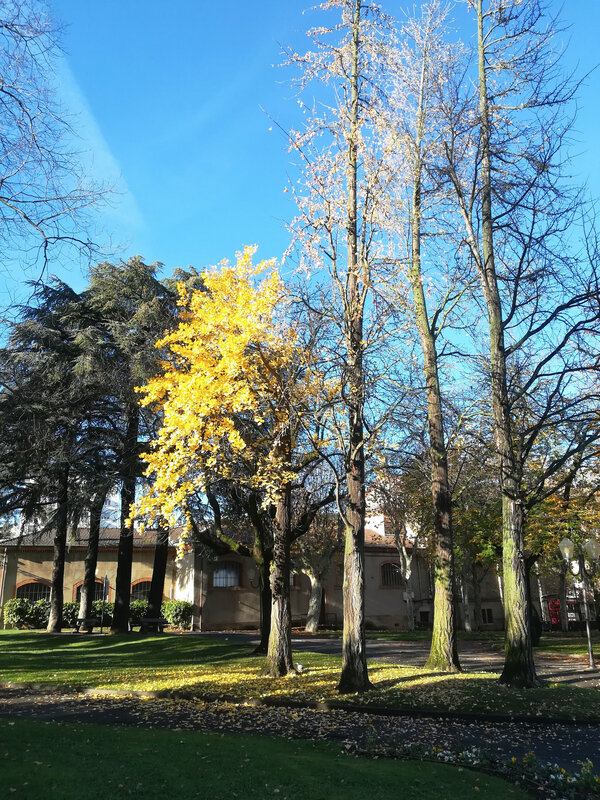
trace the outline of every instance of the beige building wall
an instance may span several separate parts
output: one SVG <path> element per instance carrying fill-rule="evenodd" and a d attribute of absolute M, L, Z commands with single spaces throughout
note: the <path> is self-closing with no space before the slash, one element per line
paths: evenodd
<path fill-rule="evenodd" d="M 165 584 L 165 597 L 189 601 L 194 604 L 193 626 L 198 630 L 257 629 L 260 623 L 260 597 L 257 572 L 252 559 L 230 554 L 215 561 L 204 559 L 190 548 L 179 561 L 175 561 L 175 550 L 169 553 Z M 408 593 L 412 601 L 416 626 L 426 627 L 431 624 L 433 615 L 432 585 L 427 564 L 417 553 L 413 559 L 412 574 L 408 585 L 402 580 L 399 585 L 385 585 L 383 569 L 385 564 L 399 564 L 396 548 L 383 546 L 368 546 L 365 555 L 365 576 L 366 624 L 371 628 L 404 630 L 408 628 Z M 52 549 L 47 547 L 22 547 L 8 552 L 2 603 L 15 595 L 17 587 L 28 581 L 41 581 L 50 586 L 52 566 Z M 342 594 L 342 564 L 339 555 L 325 580 L 323 606 L 325 626 L 340 629 L 343 623 Z M 496 573 L 491 569 L 481 585 L 481 609 L 487 609 L 484 627 L 497 630 L 503 626 L 503 611 Z M 71 547 L 65 565 L 64 600 L 75 600 L 77 588 L 83 580 L 85 547 Z M 295 574 L 290 590 L 293 624 L 303 626 L 307 614 L 311 583 L 304 574 Z M 151 580 L 154 555 L 153 547 L 135 549 L 132 570 L 132 584 Z M 96 578 L 102 580 L 107 574 L 110 584 L 109 600 L 113 601 L 117 562 L 117 549 L 100 549 Z M 239 585 L 228 587 L 214 586 L 213 575 L 215 567 L 226 562 L 237 564 L 239 569 Z"/>
<path fill-rule="evenodd" d="M 52 550 L 44 548 L 23 548 L 9 552 L 7 560 L 8 564 L 2 603 L 15 596 L 18 588 L 23 584 L 32 581 L 38 581 L 50 585 L 52 573 Z M 71 548 L 66 557 L 63 587 L 64 591 L 64 602 L 76 600 L 77 589 L 83 582 L 84 570 L 85 548 Z M 108 600 L 113 602 L 117 563 L 117 549 L 100 551 L 98 558 L 96 574 L 98 580 L 102 580 L 107 574 L 110 586 Z M 154 556 L 153 548 L 135 550 L 132 568 L 132 586 L 141 581 L 151 581 Z M 165 584 L 165 597 L 172 598 L 175 593 L 175 577 L 174 556 L 169 554 Z"/>
<path fill-rule="evenodd" d="M 201 630 L 256 629 L 260 627 L 260 596 L 257 572 L 252 559 L 233 555 L 229 555 L 215 561 L 195 558 L 195 576 L 194 580 L 195 598 L 194 628 Z M 304 575 L 296 574 L 290 587 L 290 594 L 293 625 L 300 625 L 304 623 L 307 614 L 310 585 L 308 578 Z M 215 586 L 213 580 L 214 568 L 223 563 L 239 564 L 240 586 L 224 587 Z"/>

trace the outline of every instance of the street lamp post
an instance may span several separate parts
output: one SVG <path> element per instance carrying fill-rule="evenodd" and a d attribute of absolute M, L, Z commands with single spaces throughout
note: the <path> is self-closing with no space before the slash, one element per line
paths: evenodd
<path fill-rule="evenodd" d="M 588 578 L 593 577 L 597 571 L 600 552 L 600 547 L 595 540 L 589 540 L 582 546 L 565 537 L 559 544 L 559 548 L 569 570 L 573 576 L 580 577 L 583 585 L 583 605 L 585 618 L 588 650 L 588 663 L 590 669 L 596 669 L 593 654 L 591 637 L 589 608 L 587 599 L 588 585 Z M 577 548 L 577 560 L 572 559 Z M 586 555 L 588 560 L 588 564 L 586 567 Z"/>

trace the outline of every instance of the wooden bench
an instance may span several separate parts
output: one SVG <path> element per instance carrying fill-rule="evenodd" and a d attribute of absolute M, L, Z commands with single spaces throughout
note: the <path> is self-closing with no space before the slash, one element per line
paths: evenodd
<path fill-rule="evenodd" d="M 75 624 L 75 630 L 78 634 L 82 627 L 90 633 L 94 627 L 100 627 L 101 623 L 101 619 L 97 617 L 89 617 L 87 618 L 78 618 Z"/>
<path fill-rule="evenodd" d="M 154 632 L 159 633 L 163 633 L 165 626 L 169 625 L 169 622 L 163 618 L 153 618 L 145 617 L 140 620 L 140 633 L 150 633 Z"/>

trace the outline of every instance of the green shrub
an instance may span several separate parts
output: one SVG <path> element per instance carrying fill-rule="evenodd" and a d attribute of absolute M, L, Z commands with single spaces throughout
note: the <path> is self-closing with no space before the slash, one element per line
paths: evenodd
<path fill-rule="evenodd" d="M 28 625 L 27 621 L 31 615 L 31 601 L 21 598 L 14 598 L 8 600 L 3 607 L 4 621 L 11 626 L 21 629 Z"/>
<path fill-rule="evenodd" d="M 147 616 L 148 606 L 148 602 L 143 600 L 132 600 L 130 603 L 129 620 L 132 626 L 139 626 L 142 618 Z"/>
<path fill-rule="evenodd" d="M 7 601 L 4 606 L 4 613 L 6 623 L 20 629 L 27 628 L 41 629 L 46 627 L 48 623 L 50 608 L 50 604 L 48 600 L 39 600 L 35 602 L 25 598 L 14 598 Z"/>
<path fill-rule="evenodd" d="M 63 604 L 63 625 L 66 627 L 75 627 L 76 622 L 79 615 L 79 603 L 75 601 L 68 601 Z"/>
<path fill-rule="evenodd" d="M 50 601 L 48 600 L 41 599 L 32 603 L 32 608 L 31 612 L 30 625 L 32 628 L 39 629 L 47 627 L 50 614 Z"/>
<path fill-rule="evenodd" d="M 112 617 L 114 610 L 114 604 L 107 601 L 97 600 L 92 601 L 92 609 L 91 616 L 102 619 L 102 612 L 104 607 L 104 612 L 103 625 L 112 625 Z"/>
<path fill-rule="evenodd" d="M 164 618 L 173 626 L 179 628 L 190 628 L 192 620 L 193 610 L 193 604 L 187 601 L 169 600 L 163 602 L 161 608 L 161 612 Z"/>

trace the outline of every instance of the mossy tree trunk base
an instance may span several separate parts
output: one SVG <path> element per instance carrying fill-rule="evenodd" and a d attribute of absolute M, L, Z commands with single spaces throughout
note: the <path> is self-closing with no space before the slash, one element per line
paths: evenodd
<path fill-rule="evenodd" d="M 271 587 L 272 595 L 272 605 L 267 656 L 267 668 L 270 675 L 276 677 L 285 675 L 294 671 L 291 641 L 290 571 L 291 486 L 286 484 L 278 501 L 274 530 L 274 546 Z"/>
<path fill-rule="evenodd" d="M 364 609 L 364 529 L 362 529 L 362 536 L 358 543 L 352 529 L 347 529 L 346 534 L 346 546 L 344 570 L 343 599 L 343 612 L 344 616 L 342 654 L 342 670 L 338 687 L 339 694 L 363 692 L 371 688 L 367 667 Z"/>

